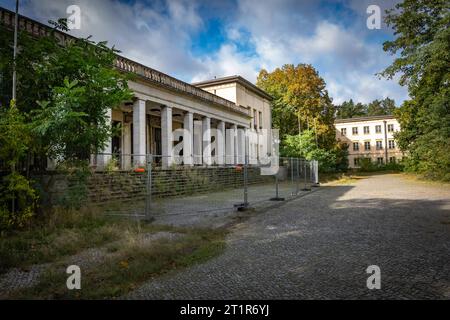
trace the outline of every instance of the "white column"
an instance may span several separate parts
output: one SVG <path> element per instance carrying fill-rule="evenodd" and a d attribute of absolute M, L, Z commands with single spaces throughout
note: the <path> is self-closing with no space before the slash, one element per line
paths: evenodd
<path fill-rule="evenodd" d="M 233 124 L 232 126 L 232 130 L 234 133 L 234 140 L 233 138 L 234 146 L 234 157 L 233 162 L 234 164 L 238 164 L 239 162 L 239 151 L 238 134 L 238 129 L 236 124 Z"/>
<path fill-rule="evenodd" d="M 146 145 L 146 113 L 145 100 L 138 99 L 134 102 L 133 109 L 133 153 L 134 165 L 136 166 L 145 165 Z"/>
<path fill-rule="evenodd" d="M 161 141 L 162 149 L 162 165 L 166 168 L 172 165 L 173 149 L 173 144 L 172 121 L 172 107 L 164 106 L 161 111 L 161 137 L 162 143 Z"/>
<path fill-rule="evenodd" d="M 207 165 L 211 165 L 212 163 L 211 150 L 211 122 L 209 117 L 204 117 L 202 120 L 202 133 L 203 141 L 202 139 L 203 145 L 203 163 Z"/>
<path fill-rule="evenodd" d="M 219 121 L 216 132 L 216 150 L 217 164 L 221 165 L 225 164 L 225 148 L 226 150 L 225 141 L 225 122 L 223 121 Z"/>
<path fill-rule="evenodd" d="M 193 165 L 193 134 L 194 130 L 193 113 L 191 112 L 187 112 L 184 117 L 184 122 L 183 149 L 183 161 L 185 165 Z"/>
<path fill-rule="evenodd" d="M 111 159 L 112 147 L 112 137 L 109 137 L 107 142 L 103 150 L 100 151 L 100 155 L 97 156 L 97 169 L 103 170 L 105 167 Z M 106 121 L 109 125 L 113 124 L 111 123 L 112 117 L 112 109 L 108 108 L 108 109 L 105 114 Z"/>
<path fill-rule="evenodd" d="M 123 144 L 122 153 L 122 169 L 127 170 L 131 169 L 131 128 L 130 123 L 126 123 L 124 122 L 122 130 L 122 146 Z"/>
<path fill-rule="evenodd" d="M 194 123 L 193 153 L 194 153 L 194 164 L 197 165 L 201 165 L 202 163 L 202 154 L 203 156 L 202 147 L 202 121 L 195 120 Z"/>
<path fill-rule="evenodd" d="M 235 154 L 235 133 L 236 133 L 232 126 L 231 128 L 226 130 L 226 164 L 234 164 L 235 162 L 235 158 L 234 160 Z"/>
<path fill-rule="evenodd" d="M 243 164 L 245 160 L 245 133 L 244 128 L 240 128 L 238 129 L 237 140 L 237 160 L 239 164 Z"/>

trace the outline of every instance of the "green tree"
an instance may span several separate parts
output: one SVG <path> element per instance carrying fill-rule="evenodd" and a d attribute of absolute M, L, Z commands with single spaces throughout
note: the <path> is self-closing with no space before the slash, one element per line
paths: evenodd
<path fill-rule="evenodd" d="M 395 39 L 384 43 L 384 50 L 398 56 L 391 65 L 381 73 L 384 77 L 393 78 L 395 74 L 400 74 L 400 84 L 408 86 L 409 93 L 411 100 L 405 102 L 395 113 L 401 125 L 401 130 L 396 137 L 401 149 L 407 153 L 406 168 L 432 177 L 450 180 L 450 153 L 448 149 L 450 142 L 450 5 L 449 0 L 405 0 L 387 12 L 386 23 L 394 29 Z"/>
<path fill-rule="evenodd" d="M 18 109 L 13 101 L 9 108 L 5 107 L 0 108 L 0 162 L 10 168 L 10 173 L 0 179 L 0 231 L 16 227 L 22 227 L 32 216 L 36 207 L 37 195 L 30 182 L 16 170 L 18 164 L 28 150 L 31 140 L 31 134 L 29 125 L 25 123 L 25 119 Z"/>
<path fill-rule="evenodd" d="M 347 147 L 342 144 L 338 144 L 329 150 L 318 147 L 315 141 L 315 134 L 313 130 L 304 130 L 301 134 L 293 135 L 286 135 L 281 145 L 281 155 L 284 157 L 292 157 L 303 158 L 307 160 L 317 160 L 319 163 L 319 168 L 321 172 L 342 171 L 347 170 L 348 164 L 347 155 L 348 157 Z"/>
<path fill-rule="evenodd" d="M 365 105 L 361 103 L 357 103 L 355 104 L 351 98 L 349 101 L 344 101 L 341 105 L 337 106 L 337 112 L 336 116 L 338 119 L 342 119 L 358 117 L 366 116 L 367 114 L 367 110 Z"/>
<path fill-rule="evenodd" d="M 388 115 L 392 115 L 395 110 L 395 102 L 394 100 L 389 98 L 384 98 L 386 99 L 380 100 L 376 99 L 367 105 L 367 115 L 370 116 Z"/>
<path fill-rule="evenodd" d="M 335 143 L 335 138 L 334 119 L 335 109 L 327 92 L 325 82 L 311 65 L 304 64 L 300 64 L 296 66 L 288 64 L 276 69 L 270 73 L 265 70 L 260 71 L 257 81 L 257 85 L 274 97 L 272 112 L 273 122 L 274 126 L 280 129 L 280 136 L 282 139 L 287 135 L 293 135 L 298 134 L 305 130 L 311 129 L 315 132 L 319 146 L 327 148 L 333 147 Z"/>
<path fill-rule="evenodd" d="M 103 149 L 107 140 L 111 135 L 112 129 L 105 116 L 108 109 L 116 107 L 133 96 L 126 82 L 131 78 L 114 68 L 117 49 L 108 47 L 106 42 L 93 42 L 88 39 L 69 38 L 62 44 L 57 35 L 59 31 L 67 31 L 64 19 L 53 23 L 55 27 L 48 35 L 33 39 L 25 30 L 20 35 L 20 48 L 17 60 L 17 98 L 17 106 L 33 129 L 33 152 L 64 161 L 87 161 L 90 155 Z M 9 78 L 12 54 L 8 48 L 12 47 L 12 33 L 3 29 L 0 39 L 2 45 L 0 63 L 5 74 Z M 10 97 L 11 87 L 7 86 L 6 91 L 2 92 L 2 104 Z"/>

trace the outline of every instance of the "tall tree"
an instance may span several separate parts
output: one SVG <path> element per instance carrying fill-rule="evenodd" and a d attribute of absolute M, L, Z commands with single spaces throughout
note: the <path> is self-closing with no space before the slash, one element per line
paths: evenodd
<path fill-rule="evenodd" d="M 336 117 L 340 119 L 359 117 L 361 117 L 367 115 L 367 110 L 365 105 L 361 103 L 357 103 L 355 104 L 351 98 L 349 101 L 344 101 L 341 105 L 337 106 L 337 113 Z"/>
<path fill-rule="evenodd" d="M 105 116 L 108 109 L 116 107 L 122 102 L 130 98 L 132 94 L 127 85 L 128 76 L 121 73 L 113 67 L 118 50 L 108 47 L 106 42 L 95 43 L 87 39 L 69 39 L 62 45 L 55 33 L 67 30 L 64 19 L 52 24 L 56 27 L 48 34 L 35 39 L 26 30 L 20 33 L 20 48 L 17 60 L 17 71 L 18 75 L 17 88 L 18 93 L 17 108 L 34 129 L 32 148 L 34 152 L 62 160 L 88 160 L 91 154 L 99 151 L 104 147 L 112 129 Z M 12 61 L 11 44 L 13 38 L 9 30 L 3 29 L 0 34 L 0 64 L 5 80 L 0 97 L 1 105 L 7 106 L 11 97 L 10 78 Z"/>
<path fill-rule="evenodd" d="M 387 12 L 386 23 L 394 29 L 395 39 L 384 43 L 384 50 L 398 56 L 391 65 L 380 74 L 391 79 L 397 73 L 401 74 L 399 84 L 408 86 L 409 93 L 411 100 L 407 101 L 395 112 L 400 122 L 402 129 L 397 136 L 401 149 L 407 152 L 408 157 L 407 168 L 434 177 L 450 180 L 450 153 L 447 146 L 450 145 L 450 10 L 450 2 L 446 0 L 405 0 Z"/>
<path fill-rule="evenodd" d="M 310 129 L 316 133 L 319 145 L 325 147 L 330 147 L 334 145 L 335 136 L 334 121 L 335 109 L 327 92 L 325 82 L 311 65 L 303 64 L 296 65 L 288 64 L 276 69 L 270 73 L 264 69 L 260 71 L 257 81 L 257 86 L 266 91 L 274 97 L 273 109 L 273 120 L 274 126 L 280 129 L 280 136 L 293 135 L 298 134 L 305 130 Z"/>
<path fill-rule="evenodd" d="M 377 99 L 373 101 L 367 105 L 367 115 L 369 116 L 386 115 L 392 115 L 395 110 L 395 102 L 394 100 L 387 97 L 386 99 L 380 100 Z"/>

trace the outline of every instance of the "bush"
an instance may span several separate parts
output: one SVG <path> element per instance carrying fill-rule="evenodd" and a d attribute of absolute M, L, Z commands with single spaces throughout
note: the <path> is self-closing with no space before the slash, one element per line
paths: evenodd
<path fill-rule="evenodd" d="M 31 186 L 29 181 L 23 176 L 16 172 L 13 172 L 3 178 L 0 187 L 0 231 L 9 230 L 15 228 L 20 228 L 25 226 L 27 222 L 31 219 L 36 209 L 38 197 L 35 190 Z"/>
<path fill-rule="evenodd" d="M 404 168 L 402 163 L 395 162 L 384 164 L 379 164 L 375 163 L 370 159 L 372 158 L 360 158 L 359 161 L 359 167 L 358 171 L 365 172 L 387 171 L 403 171 L 403 167 Z"/>

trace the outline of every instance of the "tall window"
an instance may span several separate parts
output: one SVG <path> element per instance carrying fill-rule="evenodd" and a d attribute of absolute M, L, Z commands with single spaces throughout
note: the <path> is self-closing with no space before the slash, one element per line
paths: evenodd
<path fill-rule="evenodd" d="M 376 143 L 376 148 L 377 150 L 381 150 L 383 149 L 382 140 L 377 140 Z"/>
<path fill-rule="evenodd" d="M 259 119 L 258 117 L 259 124 L 259 128 L 262 129 L 263 127 L 263 120 L 262 122 L 263 118 L 262 113 L 263 112 L 259 111 Z"/>
<path fill-rule="evenodd" d="M 375 128 L 376 133 L 381 133 L 381 125 L 376 125 Z"/>
<path fill-rule="evenodd" d="M 359 158 L 354 158 L 354 166 L 359 166 Z"/>
<path fill-rule="evenodd" d="M 352 129 L 352 133 L 353 135 L 357 135 L 358 133 L 358 127 L 353 127 Z"/>
<path fill-rule="evenodd" d="M 353 142 L 353 151 L 359 151 L 359 143 L 357 142 Z"/>
<path fill-rule="evenodd" d="M 394 156 L 390 157 L 389 158 L 389 162 L 392 163 L 396 163 L 396 157 L 392 157 Z"/>
<path fill-rule="evenodd" d="M 346 128 L 341 128 L 341 135 L 344 136 L 347 134 Z"/>
<path fill-rule="evenodd" d="M 364 134 L 369 134 L 370 133 L 369 126 L 364 126 L 364 130 L 363 128 L 364 132 Z"/>
<path fill-rule="evenodd" d="M 394 124 L 388 124 L 387 128 L 388 132 L 393 132 L 394 130 Z"/>
<path fill-rule="evenodd" d="M 370 146 L 370 141 L 365 141 L 364 143 L 364 147 L 365 151 L 370 151 L 371 145 Z"/>
<path fill-rule="evenodd" d="M 381 165 L 382 163 L 383 165 L 383 157 L 378 157 L 377 160 L 377 164 Z"/>
<path fill-rule="evenodd" d="M 395 147 L 395 141 L 394 140 L 390 140 L 389 139 L 388 144 L 389 149 L 394 149 Z"/>
<path fill-rule="evenodd" d="M 256 131 L 257 127 L 257 111 L 255 108 L 253 111 L 253 122 L 254 128 Z"/>

